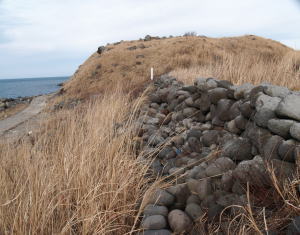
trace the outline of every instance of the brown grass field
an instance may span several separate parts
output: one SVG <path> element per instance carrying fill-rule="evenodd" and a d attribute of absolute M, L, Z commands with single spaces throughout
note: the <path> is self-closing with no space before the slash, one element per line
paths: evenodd
<path fill-rule="evenodd" d="M 108 45 L 112 48 L 101 55 L 94 54 L 86 61 L 64 87 L 65 91 L 56 101 L 72 98 L 90 98 L 85 102 L 74 109 L 57 111 L 42 123 L 38 133 L 13 143 L 2 140 L 0 147 L 0 234 L 130 234 L 137 228 L 139 212 L 137 205 L 141 202 L 143 195 L 155 185 L 160 185 L 160 181 L 152 182 L 145 177 L 148 167 L 140 162 L 135 149 L 134 132 L 134 122 L 144 98 L 140 98 L 140 93 L 149 82 L 150 67 L 154 67 L 156 76 L 168 72 L 189 84 L 196 76 L 214 76 L 221 79 L 227 79 L 235 83 L 251 82 L 256 84 L 265 81 L 295 89 L 300 89 L 300 53 L 274 41 L 254 36 L 215 39 L 203 37 L 180 37 L 160 40 L 124 42 L 117 45 Z M 300 184 L 300 178 L 296 177 L 294 181 L 279 185 L 273 175 L 274 185 L 271 189 L 253 194 L 249 190 L 249 206 L 242 209 L 243 213 L 238 218 L 223 218 L 231 224 L 228 234 L 264 234 L 264 231 L 284 227 L 300 210 L 300 201 L 294 186 Z M 259 199 L 258 195 L 269 195 L 268 205 L 271 205 L 272 213 L 265 213 L 264 206 L 252 208 L 252 202 Z M 216 234 L 222 223 L 217 223 L 206 226 L 207 234 Z M 127 50 L 126 48 L 143 43 L 146 49 Z M 195 225 L 195 230 L 202 231 L 201 222 Z M 123 128 L 117 129 L 120 123 L 123 123 Z"/>
<path fill-rule="evenodd" d="M 78 70 L 71 79 L 64 87 L 66 94 L 64 97 L 87 97 L 91 95 L 96 95 L 108 90 L 114 92 L 115 88 L 121 86 L 124 93 L 140 91 L 150 79 L 150 68 L 153 67 L 156 76 L 162 75 L 170 72 L 175 75 L 180 79 L 191 81 L 200 76 L 208 77 L 212 76 L 221 79 L 229 80 L 236 84 L 247 82 L 258 84 L 262 82 L 270 82 L 274 84 L 286 86 L 292 89 L 300 89 L 300 52 L 287 47 L 275 41 L 255 36 L 246 36 L 230 38 L 212 38 L 189 36 L 191 37 L 179 37 L 147 41 L 137 41 L 123 42 L 117 45 L 112 44 L 107 46 L 108 50 L 102 54 L 94 53 Z M 128 50 L 128 48 L 135 46 L 138 48 L 134 50 Z"/>

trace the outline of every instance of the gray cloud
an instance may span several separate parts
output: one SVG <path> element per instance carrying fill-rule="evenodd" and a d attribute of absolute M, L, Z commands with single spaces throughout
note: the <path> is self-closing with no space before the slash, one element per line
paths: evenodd
<path fill-rule="evenodd" d="M 82 60 L 95 50 L 99 45 L 114 41 L 136 39 L 149 34 L 163 36 L 182 34 L 187 31 L 195 31 L 199 34 L 216 37 L 221 36 L 230 36 L 248 34 L 256 34 L 278 40 L 290 46 L 300 48 L 300 33 L 298 29 L 300 22 L 300 10 L 296 0 L 289 0 L 285 1 L 279 0 L 229 0 L 225 1 L 219 0 L 154 0 L 150 1 L 132 0 L 113 0 L 109 1 L 99 0 L 50 0 L 1 0 L 0 5 L 0 58 L 13 58 L 6 61 L 16 61 L 22 66 L 21 58 L 27 56 L 26 71 L 32 70 L 32 76 L 46 75 L 50 70 L 63 71 L 64 64 L 69 64 L 65 53 L 79 59 L 71 60 L 74 66 L 66 66 L 64 74 L 71 74 Z M 39 67 L 44 68 L 45 74 L 37 73 L 34 68 L 38 60 L 37 55 L 53 59 L 39 63 Z M 9 63 L 2 59 L 2 63 L 7 67 L 0 71 L 0 77 L 9 76 Z M 20 77 L 23 72 L 20 68 Z"/>

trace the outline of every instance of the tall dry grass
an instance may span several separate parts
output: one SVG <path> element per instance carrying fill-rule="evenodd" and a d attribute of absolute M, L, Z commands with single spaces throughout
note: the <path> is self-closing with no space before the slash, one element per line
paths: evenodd
<path fill-rule="evenodd" d="M 222 79 L 228 79 L 235 83 L 249 82 L 258 83 L 265 81 L 287 86 L 294 89 L 299 89 L 299 53 L 283 46 L 273 41 L 251 36 L 236 38 L 215 39 L 199 37 L 183 37 L 143 42 L 147 48 L 130 51 L 126 48 L 142 42 L 123 42 L 101 55 L 94 54 L 80 69 L 65 87 L 66 91 L 61 99 L 77 97 L 82 98 L 100 94 L 98 99 L 82 105 L 73 110 L 63 110 L 57 113 L 41 127 L 42 132 L 30 138 L 29 142 L 24 140 L 17 144 L 1 142 L 0 150 L 0 234 L 128 234 L 136 228 L 139 213 L 137 205 L 149 187 L 148 180 L 145 176 L 148 167 L 139 162 L 135 149 L 132 130 L 136 111 L 143 100 L 130 100 L 133 96 L 128 93 L 142 90 L 149 79 L 149 68 L 154 66 L 156 75 L 169 72 L 185 82 L 189 82 L 197 76 L 212 76 Z M 268 228 L 282 228 L 290 221 L 277 219 L 286 216 L 290 219 L 299 212 L 299 202 L 295 188 L 300 182 L 298 175 L 292 182 L 286 182 L 283 186 L 276 184 L 270 189 L 274 199 L 268 208 L 253 203 L 257 192 L 249 193 L 249 205 L 239 217 L 226 219 L 232 226 L 231 234 L 263 234 L 267 223 Z M 195 225 L 208 234 L 216 234 L 226 218 L 221 223 L 215 222 L 203 228 L 201 223 Z M 265 215 L 266 209 L 275 213 Z M 151 181 L 152 186 L 161 183 Z M 136 58 L 142 54 L 145 58 Z"/>
<path fill-rule="evenodd" d="M 135 116 L 135 111 L 139 105 L 141 100 L 130 102 L 127 95 L 116 92 L 113 96 L 109 95 L 73 110 L 60 112 L 43 124 L 42 132 L 31 138 L 31 144 L 24 141 L 18 144 L 1 143 L 0 151 L 0 234 L 125 234 L 133 230 L 138 207 L 136 207 L 147 187 L 147 180 L 144 176 L 148 166 L 138 163 L 132 134 L 132 126 Z M 117 128 L 119 123 L 123 123 L 122 128 Z"/>
<path fill-rule="evenodd" d="M 238 55 L 230 53 L 224 53 L 221 60 L 216 61 L 212 61 L 206 65 L 189 67 L 187 68 L 177 68 L 169 74 L 178 78 L 185 83 L 192 84 L 197 77 L 213 77 L 218 79 L 231 81 L 234 84 L 241 84 L 246 83 L 259 84 L 265 82 L 271 83 L 277 85 L 288 87 L 291 89 L 298 90 L 300 89 L 300 52 L 290 52 L 283 57 L 274 57 L 266 58 L 265 56 L 258 54 L 251 54 L 243 53 Z"/>
<path fill-rule="evenodd" d="M 193 79 L 197 76 L 213 76 L 219 79 L 228 79 L 235 83 L 250 82 L 257 84 L 264 81 L 279 85 L 287 86 L 292 89 L 300 88 L 299 67 L 300 69 L 300 52 L 287 47 L 275 41 L 251 35 L 246 36 L 225 38 L 219 38 L 197 37 L 193 36 L 185 37 L 178 37 L 147 41 L 126 41 L 116 45 L 107 45 L 107 50 L 100 55 L 96 53 L 90 56 L 85 63 L 81 65 L 70 81 L 64 85 L 65 92 L 63 98 L 84 98 L 96 94 L 100 94 L 107 89 L 113 91 L 116 85 L 121 83 L 123 91 L 127 92 L 132 90 L 138 92 L 142 90 L 145 85 L 150 83 L 150 68 L 154 67 L 154 74 L 156 77 L 170 72 L 175 71 L 173 74 L 184 78 Z M 138 48 L 134 50 L 127 49 L 134 46 Z"/>

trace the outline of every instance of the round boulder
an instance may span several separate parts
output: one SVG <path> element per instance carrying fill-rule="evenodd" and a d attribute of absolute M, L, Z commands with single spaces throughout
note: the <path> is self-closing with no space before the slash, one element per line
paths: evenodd
<path fill-rule="evenodd" d="M 212 191 L 211 178 L 203 178 L 205 179 L 197 180 L 193 179 L 189 179 L 187 183 L 188 185 L 188 187 L 191 193 L 198 195 L 199 199 L 201 200 L 205 199 L 208 195 L 210 195 Z"/>
<path fill-rule="evenodd" d="M 245 102 L 241 104 L 240 104 L 239 108 L 241 112 L 242 115 L 246 118 L 250 118 L 254 110 L 251 106 L 250 101 L 246 101 L 248 102 Z"/>
<path fill-rule="evenodd" d="M 292 137 L 299 141 L 300 141 L 300 123 L 295 123 L 291 126 L 290 131 L 290 133 Z"/>
<path fill-rule="evenodd" d="M 226 143 L 222 151 L 222 157 L 226 157 L 230 158 L 234 160 L 245 160 L 252 159 L 251 148 L 252 147 L 251 143 L 248 139 L 240 137 L 240 138 L 235 139 L 230 141 Z"/>
<path fill-rule="evenodd" d="M 292 94 L 288 95 L 279 103 L 279 104 L 276 110 L 276 112 L 279 116 L 292 118 L 292 119 L 300 121 L 300 109 L 295 107 L 300 107 L 300 95 Z"/>
<path fill-rule="evenodd" d="M 296 141 L 292 140 L 288 140 L 286 141 L 282 141 L 278 148 L 278 153 L 281 159 L 285 161 L 293 162 L 295 161 L 295 157 L 294 154 L 296 145 Z"/>
<path fill-rule="evenodd" d="M 245 130 L 248 120 L 241 115 L 238 116 L 234 119 L 235 123 L 235 125 L 238 129 L 243 130 Z"/>
<path fill-rule="evenodd" d="M 141 227 L 144 229 L 162 229 L 166 228 L 167 224 L 165 217 L 161 215 L 153 215 L 145 218 L 142 222 Z"/>
<path fill-rule="evenodd" d="M 161 189 L 157 189 L 151 196 L 149 200 L 149 204 L 153 204 L 165 206 L 169 206 L 173 204 L 175 200 L 175 197 L 171 194 L 169 193 L 165 190 Z"/>
<path fill-rule="evenodd" d="M 174 210 L 173 210 L 169 213 L 168 218 L 169 224 L 174 233 L 181 233 L 188 232 L 191 230 L 192 226 L 192 221 L 188 215 L 183 211 L 181 210 L 176 209 Z"/>
<path fill-rule="evenodd" d="M 268 126 L 268 122 L 270 119 L 274 119 L 276 116 L 274 111 L 268 108 L 261 108 L 255 113 L 254 118 L 254 120 L 257 125 L 261 127 L 266 127 Z"/>
<path fill-rule="evenodd" d="M 157 215 L 167 216 L 168 215 L 168 211 L 167 207 L 163 206 L 153 205 L 154 204 L 151 204 L 147 205 L 144 209 L 144 215 L 148 216 Z"/>
<path fill-rule="evenodd" d="M 219 88 L 215 88 L 208 91 L 208 93 L 211 103 L 212 103 L 216 105 L 220 99 L 222 99 L 227 98 L 227 94 L 228 90 L 227 89 L 218 87 Z"/>
<path fill-rule="evenodd" d="M 191 203 L 187 205 L 185 209 L 186 214 L 190 216 L 194 221 L 198 219 L 204 215 L 204 213 L 199 205 L 195 203 Z"/>
<path fill-rule="evenodd" d="M 219 135 L 219 131 L 215 130 L 210 130 L 206 132 L 205 132 L 201 138 L 201 142 L 202 142 L 204 146 L 208 147 L 212 145 L 213 144 L 217 144 L 218 142 Z"/>
<path fill-rule="evenodd" d="M 272 132 L 284 138 L 288 138 L 290 135 L 290 129 L 294 122 L 293 120 L 281 119 L 270 119 L 268 122 L 268 129 Z"/>

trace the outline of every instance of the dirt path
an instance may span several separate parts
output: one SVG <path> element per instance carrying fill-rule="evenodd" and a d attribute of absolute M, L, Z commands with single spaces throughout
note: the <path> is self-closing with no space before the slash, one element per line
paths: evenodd
<path fill-rule="evenodd" d="M 38 114 L 44 109 L 50 96 L 51 95 L 46 95 L 42 96 L 39 96 L 33 99 L 29 106 L 27 108 L 20 112 L 6 119 L 2 120 L 0 120 L 0 136 L 3 136 L 9 133 L 19 134 L 15 132 L 21 132 L 26 131 L 30 125 L 27 125 L 31 122 L 29 121 L 36 119 Z"/>

